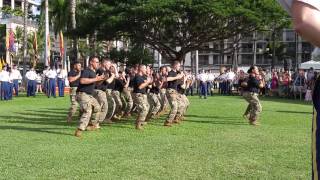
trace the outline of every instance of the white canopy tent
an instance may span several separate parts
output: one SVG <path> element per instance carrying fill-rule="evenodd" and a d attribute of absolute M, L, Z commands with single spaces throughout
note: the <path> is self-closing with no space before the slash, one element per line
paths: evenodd
<path fill-rule="evenodd" d="M 320 70 L 320 62 L 312 60 L 305 62 L 300 64 L 300 68 L 303 69 L 310 69 L 312 67 L 314 69 Z"/>

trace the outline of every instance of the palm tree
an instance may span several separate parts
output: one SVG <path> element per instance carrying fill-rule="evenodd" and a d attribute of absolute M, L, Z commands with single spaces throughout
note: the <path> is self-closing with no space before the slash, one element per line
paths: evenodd
<path fill-rule="evenodd" d="M 25 11 L 24 15 L 23 30 L 24 31 L 23 34 L 24 34 L 23 37 L 23 76 L 25 76 L 26 72 L 26 67 L 27 45 L 27 26 L 26 22 L 28 17 L 28 0 L 24 0 L 24 13 Z"/>
<path fill-rule="evenodd" d="M 75 32 L 76 28 L 76 8 L 77 4 L 76 0 L 70 0 L 70 14 L 71 28 L 71 32 L 73 33 Z M 73 41 L 73 59 L 78 59 L 78 43 L 77 36 L 74 34 L 72 35 Z"/>
<path fill-rule="evenodd" d="M 67 0 L 53 0 L 49 2 L 49 14 L 51 22 L 53 25 L 53 29 L 56 36 L 60 31 L 65 31 L 69 22 L 69 14 L 67 13 L 69 9 L 69 5 L 70 5 Z"/>

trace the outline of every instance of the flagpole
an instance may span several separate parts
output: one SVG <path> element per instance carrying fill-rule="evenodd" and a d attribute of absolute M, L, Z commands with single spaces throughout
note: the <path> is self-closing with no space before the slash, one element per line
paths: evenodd
<path fill-rule="evenodd" d="M 48 8 L 48 0 L 45 0 L 45 65 L 48 66 L 50 65 L 49 62 L 50 59 L 48 49 L 49 51 L 48 42 L 49 41 L 48 38 L 50 38 L 49 31 L 49 23 Z"/>

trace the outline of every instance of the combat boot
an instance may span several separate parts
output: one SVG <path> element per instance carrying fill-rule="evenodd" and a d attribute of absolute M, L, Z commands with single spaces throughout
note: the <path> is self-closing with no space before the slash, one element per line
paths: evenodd
<path fill-rule="evenodd" d="M 167 127 L 172 127 L 172 123 L 167 121 L 165 121 L 164 126 Z"/>
<path fill-rule="evenodd" d="M 67 118 L 67 123 L 71 123 L 72 122 L 72 118 L 73 117 L 69 116 Z"/>
<path fill-rule="evenodd" d="M 143 130 L 142 124 L 143 123 L 139 122 L 137 123 L 136 124 L 136 129 L 139 130 Z"/>
<path fill-rule="evenodd" d="M 108 124 L 113 124 L 115 122 L 111 121 L 113 120 L 107 119 L 102 122 L 104 122 Z"/>
<path fill-rule="evenodd" d="M 100 129 L 100 128 L 99 124 L 98 126 L 90 125 L 88 126 L 87 126 L 86 130 L 89 131 L 95 131 L 99 129 Z"/>
<path fill-rule="evenodd" d="M 249 120 L 249 124 L 255 126 L 259 126 L 259 124 L 257 120 L 257 119 L 252 118 Z"/>
<path fill-rule="evenodd" d="M 75 136 L 81 138 L 82 136 L 82 130 L 78 128 L 77 129 L 75 132 Z"/>

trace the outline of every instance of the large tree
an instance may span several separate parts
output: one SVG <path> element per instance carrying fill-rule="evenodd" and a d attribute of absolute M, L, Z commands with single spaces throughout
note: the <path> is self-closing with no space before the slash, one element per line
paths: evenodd
<path fill-rule="evenodd" d="M 93 29 L 98 30 L 97 37 L 102 39 L 119 38 L 126 36 L 133 41 L 137 41 L 145 43 L 162 53 L 163 56 L 171 60 L 175 60 L 182 61 L 187 53 L 196 50 L 201 50 L 206 43 L 211 42 L 218 42 L 228 38 L 237 41 L 238 34 L 242 34 L 242 37 L 256 30 L 262 29 L 269 25 L 273 18 L 278 18 L 279 7 L 274 0 L 225 0 L 223 1 L 213 0 L 131 0 L 95 0 L 90 2 L 89 6 L 86 10 L 86 14 L 92 14 L 83 18 L 86 23 L 83 27 L 89 27 L 88 32 Z"/>

